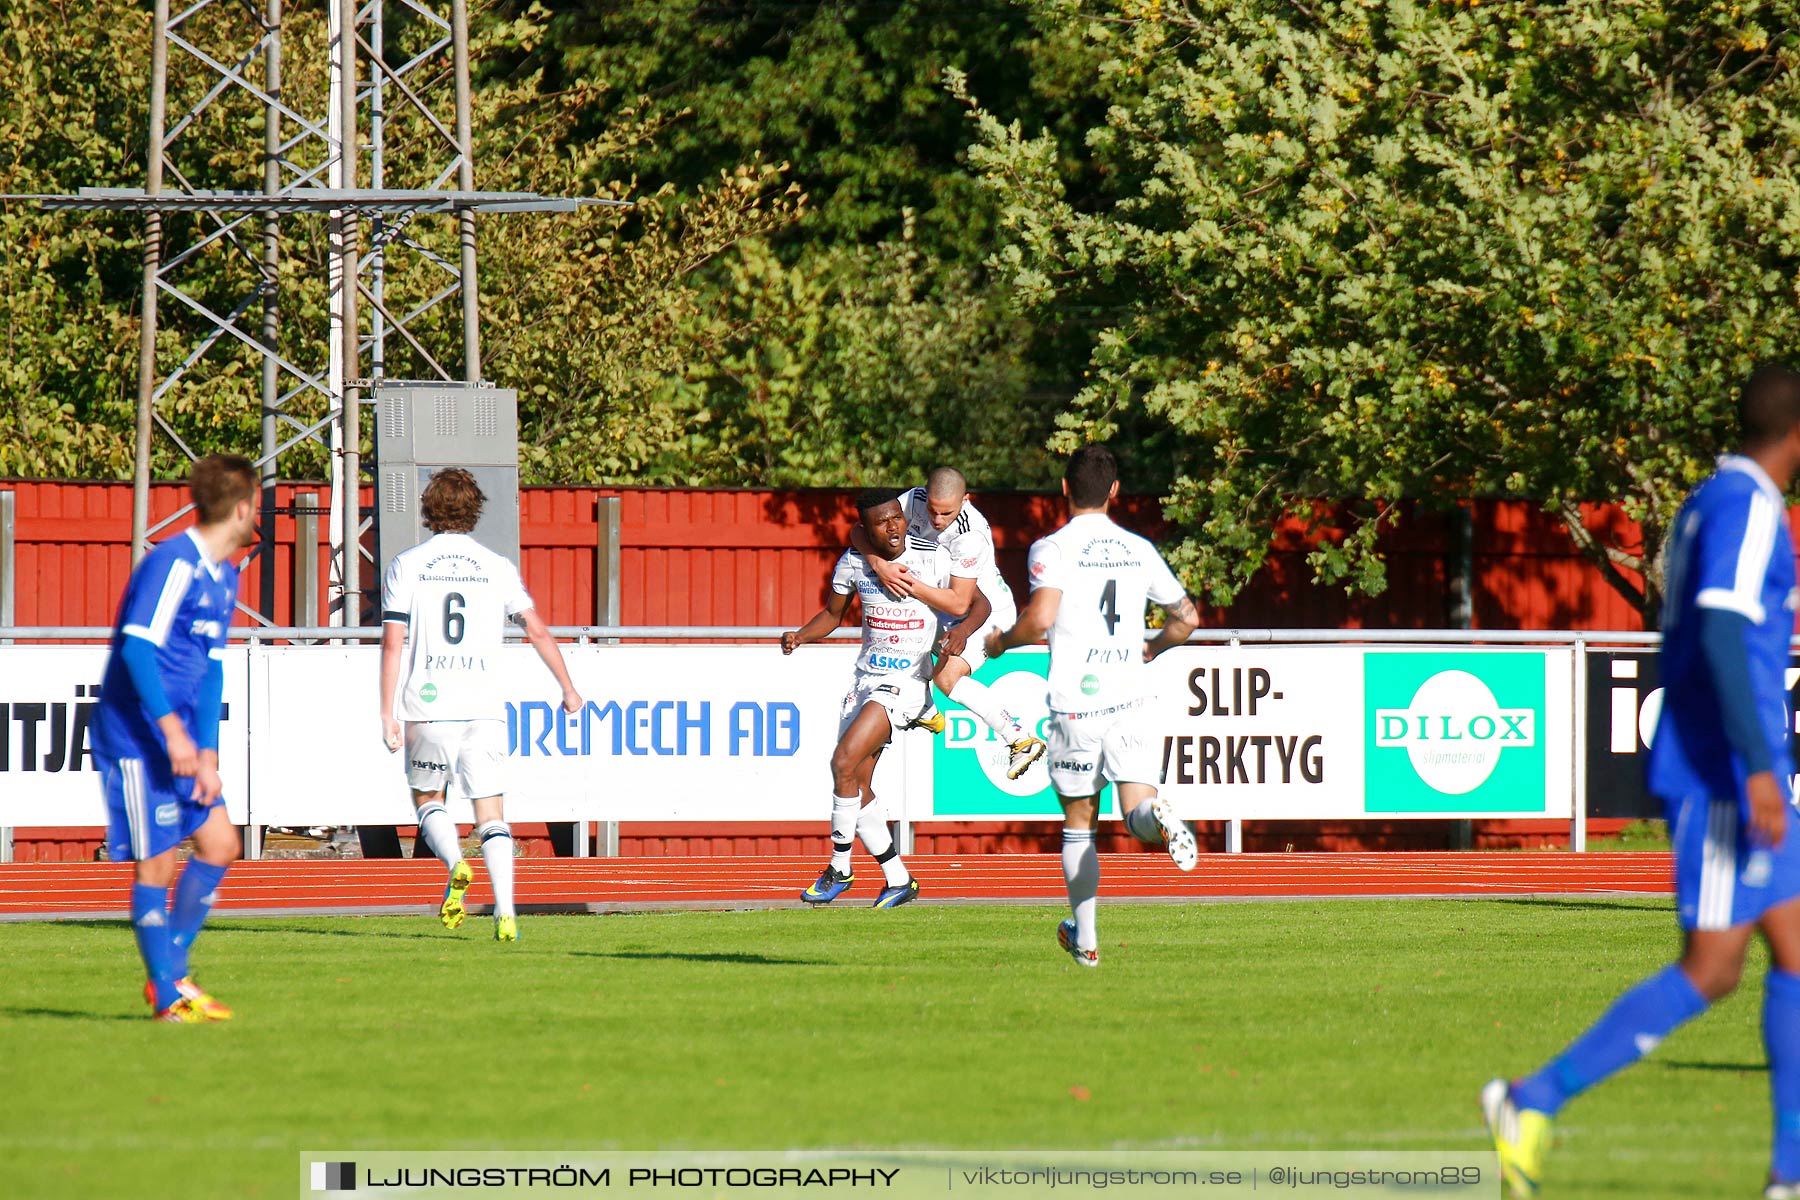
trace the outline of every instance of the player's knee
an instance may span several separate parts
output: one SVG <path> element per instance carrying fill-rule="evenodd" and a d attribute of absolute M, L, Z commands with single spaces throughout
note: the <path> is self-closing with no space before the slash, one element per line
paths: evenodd
<path fill-rule="evenodd" d="M 1738 986 L 1743 972 L 1742 958 L 1710 957 L 1686 960 L 1682 964 L 1682 970 L 1697 991 L 1710 1002 L 1717 1002 L 1732 994 Z"/>

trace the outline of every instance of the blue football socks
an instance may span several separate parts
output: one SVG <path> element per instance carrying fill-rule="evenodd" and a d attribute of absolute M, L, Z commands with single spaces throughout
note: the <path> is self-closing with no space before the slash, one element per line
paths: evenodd
<path fill-rule="evenodd" d="M 1771 1175 L 1775 1180 L 1788 1183 L 1800 1181 L 1800 976 L 1772 968 L 1766 973 L 1763 1015 L 1763 1034 L 1769 1065 L 1774 1129 L 1772 1142 Z"/>
<path fill-rule="evenodd" d="M 173 972 L 171 943 L 168 916 L 166 909 L 167 888 L 134 882 L 131 891 L 130 913 L 137 945 L 149 979 L 154 989 L 154 1008 L 160 1012 L 179 998 L 174 985 L 179 976 Z"/>
<path fill-rule="evenodd" d="M 1678 967 L 1673 964 L 1627 991 L 1584 1033 L 1559 1056 L 1535 1074 L 1514 1085 L 1511 1099 L 1520 1107 L 1555 1115 L 1569 1099 L 1645 1056 L 1673 1030 L 1705 1009 L 1709 1004 Z"/>
<path fill-rule="evenodd" d="M 184 866 L 175 890 L 169 916 L 170 970 L 177 981 L 189 974 L 188 962 L 190 949 L 209 913 L 216 896 L 216 890 L 229 868 L 208 863 L 192 857 Z"/>

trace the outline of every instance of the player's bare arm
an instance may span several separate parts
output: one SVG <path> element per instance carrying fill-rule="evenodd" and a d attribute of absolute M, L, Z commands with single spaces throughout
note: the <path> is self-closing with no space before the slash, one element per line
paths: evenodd
<path fill-rule="evenodd" d="M 1032 592 L 1028 604 L 1012 627 L 1004 631 L 996 630 L 989 633 L 986 650 L 989 658 L 999 658 L 1006 650 L 1040 642 L 1055 623 L 1062 593 L 1060 588 L 1040 587 Z"/>
<path fill-rule="evenodd" d="M 905 564 L 889 560 L 876 552 L 861 524 L 857 522 L 851 529 L 851 547 L 863 556 L 877 580 L 885 589 L 899 596 L 908 597 L 915 595 L 918 584 L 917 578 Z"/>
<path fill-rule="evenodd" d="M 784 633 L 779 640 L 784 654 L 790 654 L 799 646 L 813 643 L 827 636 L 841 625 L 851 597 L 849 594 L 833 591 L 828 594 L 825 606 L 800 629 Z"/>
<path fill-rule="evenodd" d="M 1147 642 L 1144 649 L 1144 659 L 1147 663 L 1166 651 L 1185 643 L 1197 627 L 1198 621 L 1197 609 L 1191 597 L 1185 595 L 1173 605 L 1162 606 L 1166 616 L 1165 622 L 1157 637 Z"/>
<path fill-rule="evenodd" d="M 517 615 L 516 619 L 523 626 L 527 640 L 544 664 L 549 669 L 562 691 L 562 706 L 564 711 L 571 714 L 579 712 L 583 706 L 583 699 L 573 684 L 557 642 L 534 607 Z"/>
<path fill-rule="evenodd" d="M 394 698 L 406 636 L 406 626 L 397 620 L 384 623 L 381 651 L 382 655 L 379 680 L 380 692 L 380 710 L 383 743 L 390 752 L 398 752 L 402 743 L 402 732 L 400 724 L 394 716 Z"/>
<path fill-rule="evenodd" d="M 219 771 L 218 753 L 215 748 L 199 751 L 197 769 L 194 776 L 195 786 L 192 798 L 203 806 L 211 806 L 219 801 L 223 792 L 223 783 Z"/>
<path fill-rule="evenodd" d="M 946 588 L 931 586 L 914 578 L 910 594 L 945 615 L 955 618 L 964 618 L 971 615 L 975 597 L 979 592 L 976 579 L 952 576 L 950 586 Z M 976 621 L 974 627 L 979 627 L 980 622 Z"/>
<path fill-rule="evenodd" d="M 185 778 L 196 777 L 200 766 L 198 748 L 178 715 L 171 711 L 158 718 L 156 723 L 164 736 L 173 776 Z"/>
<path fill-rule="evenodd" d="M 961 656 L 967 644 L 969 634 L 984 625 L 992 614 L 991 602 L 981 588 L 977 587 L 964 619 L 943 633 L 939 641 L 938 654 L 945 659 Z M 974 582 L 957 579 L 957 583 Z"/>

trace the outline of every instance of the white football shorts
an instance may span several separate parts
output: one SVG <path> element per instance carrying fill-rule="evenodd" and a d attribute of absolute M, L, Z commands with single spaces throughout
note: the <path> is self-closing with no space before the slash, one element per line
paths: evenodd
<path fill-rule="evenodd" d="M 1060 796 L 1073 798 L 1097 795 L 1105 782 L 1160 785 L 1160 759 L 1144 726 L 1144 701 L 1139 700 L 1095 713 L 1052 713 L 1049 720 L 1047 765 L 1052 786 Z"/>
<path fill-rule="evenodd" d="M 867 703 L 878 703 L 886 710 L 889 720 L 889 739 L 884 745 L 891 744 L 892 732 L 905 728 L 930 710 L 931 702 L 930 686 L 927 681 L 903 674 L 871 674 L 858 671 L 855 675 L 852 686 L 843 703 L 838 734 L 840 741 Z"/>
<path fill-rule="evenodd" d="M 453 774 L 460 778 L 464 793 L 472 800 L 501 795 L 505 792 L 505 761 L 507 757 L 507 728 L 504 720 L 483 719 L 458 721 L 407 722 L 406 729 L 407 780 L 413 791 L 436 792 L 445 790 Z"/>

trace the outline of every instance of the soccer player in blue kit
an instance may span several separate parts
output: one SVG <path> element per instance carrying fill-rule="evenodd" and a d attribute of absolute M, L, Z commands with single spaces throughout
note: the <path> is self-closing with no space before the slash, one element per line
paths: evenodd
<path fill-rule="evenodd" d="M 1568 1100 L 1643 1057 L 1672 1031 L 1736 989 L 1752 934 L 1761 931 L 1773 960 L 1765 977 L 1762 1022 L 1772 1092 L 1773 1142 L 1766 1200 L 1800 1200 L 1800 836 L 1792 809 L 1794 770 L 1785 677 L 1795 623 L 1795 554 L 1783 494 L 1800 468 L 1800 373 L 1769 364 L 1752 373 L 1739 396 L 1742 447 L 1687 496 L 1666 548 L 1661 676 L 1666 695 L 1646 767 L 1650 790 L 1663 800 L 1674 854 L 1678 921 L 1685 937 L 1681 958 L 1624 993 L 1600 1019 L 1547 1065 L 1523 1079 L 1489 1081 L 1481 1102 L 1507 1180 L 1516 1195 L 1536 1195 L 1555 1117 Z"/>
<path fill-rule="evenodd" d="M 111 860 L 135 863 L 129 913 L 148 978 L 144 993 L 155 1019 L 177 1024 L 229 1020 L 231 1011 L 197 986 L 189 975 L 188 955 L 228 868 L 241 854 L 239 833 L 226 814 L 218 765 L 224 648 L 236 601 L 238 572 L 228 556 L 255 541 L 256 471 L 243 457 L 212 455 L 195 463 L 189 482 L 198 524 L 158 544 L 133 570 L 118 612 L 91 731 L 109 813 L 108 846 Z M 176 848 L 191 837 L 194 849 L 169 900 L 169 887 L 176 878 Z"/>

